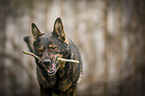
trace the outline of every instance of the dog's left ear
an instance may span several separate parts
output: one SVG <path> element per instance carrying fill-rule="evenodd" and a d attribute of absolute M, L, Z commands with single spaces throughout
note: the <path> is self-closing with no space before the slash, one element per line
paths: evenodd
<path fill-rule="evenodd" d="M 53 33 L 52 34 L 58 37 L 58 39 L 62 41 L 63 42 L 64 42 L 66 38 L 65 39 L 65 34 L 63 26 L 62 21 L 60 17 L 58 17 L 55 22 L 54 25 Z"/>
<path fill-rule="evenodd" d="M 41 33 L 37 27 L 33 22 L 32 25 L 32 33 L 34 41 L 35 42 L 38 36 L 42 34 Z"/>

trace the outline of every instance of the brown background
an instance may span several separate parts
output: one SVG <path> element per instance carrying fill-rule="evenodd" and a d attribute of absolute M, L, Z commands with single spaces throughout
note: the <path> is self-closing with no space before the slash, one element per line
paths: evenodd
<path fill-rule="evenodd" d="M 23 36 L 31 35 L 31 23 L 34 22 L 39 28 L 43 32 L 52 32 L 54 22 L 56 18 L 60 16 L 62 18 L 66 35 L 74 41 L 78 46 L 81 52 L 83 64 L 83 77 L 81 82 L 78 86 L 78 95 L 81 96 L 145 96 L 145 0 L 0 0 L 0 96 L 39 96 L 39 87 L 36 76 L 35 69 L 36 66 L 32 57 L 22 54 L 23 49 L 28 51 L 27 46 L 23 40 Z"/>

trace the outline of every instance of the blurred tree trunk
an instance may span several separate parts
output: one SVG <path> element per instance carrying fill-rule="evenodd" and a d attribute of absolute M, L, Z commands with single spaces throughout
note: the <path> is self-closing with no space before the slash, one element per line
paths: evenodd
<path fill-rule="evenodd" d="M 34 65 L 30 65 L 32 64 L 32 58 L 30 59 L 26 57 L 25 58 L 21 51 L 28 47 L 24 46 L 23 40 L 24 34 L 28 33 L 29 28 L 28 27 L 30 26 L 24 26 L 24 24 L 29 23 L 30 23 L 29 18 L 28 18 L 25 16 L 29 13 L 23 13 L 25 12 L 21 9 L 23 4 L 25 6 L 23 6 L 25 10 L 25 11 L 29 12 L 25 7 L 31 7 L 29 4 L 28 0 L 24 2 L 19 2 L 19 0 L 12 1 L 10 0 L 0 0 L 0 96 L 39 96 L 39 89 L 38 87 L 36 78 L 34 74 L 36 73 L 32 71 L 36 70 L 35 69 Z M 21 4 L 21 8 L 20 6 Z"/>
<path fill-rule="evenodd" d="M 0 83 L 1 87 L 0 88 L 0 94 L 1 96 L 5 96 L 4 90 L 5 92 L 4 88 L 5 90 L 4 86 L 5 88 L 4 84 L 5 80 L 4 70 L 5 72 L 4 65 L 4 59 L 6 59 L 2 57 L 3 54 L 2 53 L 4 48 L 5 42 L 5 36 L 4 32 L 5 22 L 5 15 L 6 15 L 5 11 L 2 11 L 6 9 L 5 7 L 5 3 L 2 1 L 0 1 L 0 7 L 1 5 L 0 10 L 0 15 L 1 13 L 0 18 L 0 78 L 1 76 Z"/>

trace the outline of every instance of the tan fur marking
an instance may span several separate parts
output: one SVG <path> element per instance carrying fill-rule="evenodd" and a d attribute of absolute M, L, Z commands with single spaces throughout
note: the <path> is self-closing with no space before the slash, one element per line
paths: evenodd
<path fill-rule="evenodd" d="M 69 45 L 69 43 L 67 39 L 66 37 L 64 42 Z"/>
<path fill-rule="evenodd" d="M 45 52 L 44 47 L 40 47 L 39 50 L 39 51 L 44 52 L 44 50 Z"/>

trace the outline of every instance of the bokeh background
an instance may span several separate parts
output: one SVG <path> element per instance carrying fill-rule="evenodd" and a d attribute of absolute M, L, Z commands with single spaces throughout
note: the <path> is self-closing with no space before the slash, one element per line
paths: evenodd
<path fill-rule="evenodd" d="M 39 86 L 37 81 L 36 72 L 36 66 L 32 57 L 22 54 L 22 50 L 28 51 L 28 48 L 26 44 L 23 40 L 24 36 L 31 35 L 31 24 L 32 22 L 36 24 L 42 32 L 52 32 L 54 22 L 57 17 L 61 17 L 63 21 L 65 31 L 67 37 L 71 38 L 76 44 L 80 50 L 83 63 L 83 76 L 81 81 L 78 86 L 78 96 L 145 96 L 145 0 L 0 0 L 0 96 L 39 96 Z"/>

